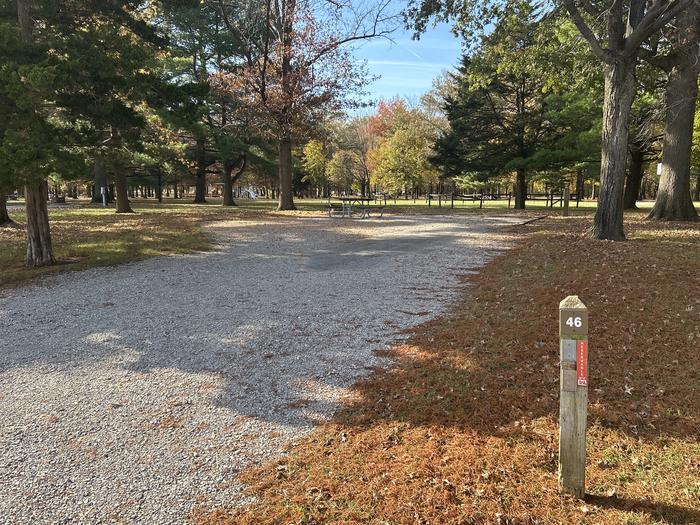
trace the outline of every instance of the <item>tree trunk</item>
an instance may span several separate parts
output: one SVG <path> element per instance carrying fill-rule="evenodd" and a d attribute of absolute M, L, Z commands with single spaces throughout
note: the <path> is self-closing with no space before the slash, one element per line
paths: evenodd
<path fill-rule="evenodd" d="M 279 199 L 278 210 L 295 210 L 293 195 L 292 178 L 293 174 L 292 159 L 292 144 L 290 136 L 285 136 L 279 140 Z"/>
<path fill-rule="evenodd" d="M 597 208 L 591 233 L 592 238 L 604 240 L 624 240 L 623 215 L 623 198 L 629 134 L 628 126 L 631 107 L 636 91 L 636 82 L 634 74 L 636 58 L 619 58 L 616 62 L 604 65 L 605 90 L 603 112 L 602 151 L 600 183 Z"/>
<path fill-rule="evenodd" d="M 93 183 L 92 203 L 103 203 L 102 189 L 103 187 L 105 192 L 107 203 L 113 202 L 113 198 L 110 194 L 105 164 L 103 159 L 97 158 L 95 161 L 93 168 Z"/>
<path fill-rule="evenodd" d="M 116 191 L 116 213 L 134 213 L 130 205 L 128 194 L 126 175 L 124 172 L 120 171 L 115 175 Z"/>
<path fill-rule="evenodd" d="M 281 30 L 278 38 L 281 46 L 280 90 L 288 99 L 281 113 L 286 116 L 292 111 L 291 102 L 294 97 L 294 86 L 295 82 L 292 78 L 292 63 L 294 31 L 294 20 L 296 16 L 296 0 L 287 0 L 281 3 L 283 11 L 281 15 Z M 296 210 L 293 199 L 293 165 L 291 132 L 287 127 L 288 123 L 280 123 L 279 134 L 279 197 L 278 210 Z"/>
<path fill-rule="evenodd" d="M 25 204 L 27 224 L 26 228 L 27 236 L 27 250 L 26 265 L 32 267 L 46 266 L 56 264 L 53 254 L 48 213 L 48 184 L 46 180 L 25 185 Z M 22 40 L 24 44 L 31 44 L 33 40 L 33 22 L 31 14 L 32 4 L 29 0 L 17 0 L 17 11 Z"/>
<path fill-rule="evenodd" d="M 7 207 L 7 197 L 4 191 L 0 191 L 0 226 L 4 226 L 13 223 L 12 219 L 10 218 Z"/>
<path fill-rule="evenodd" d="M 643 174 L 643 154 L 639 147 L 632 145 L 629 153 L 630 157 L 629 168 L 627 172 L 623 201 L 625 211 L 626 210 L 638 209 L 636 203 L 639 197 Z"/>
<path fill-rule="evenodd" d="M 519 169 L 517 172 L 515 188 L 515 202 L 514 209 L 526 209 L 527 187 L 526 171 L 523 169 Z"/>
<path fill-rule="evenodd" d="M 48 184 L 46 180 L 26 185 L 25 189 L 27 228 L 27 251 L 26 264 L 30 267 L 50 266 L 56 263 L 53 254 L 47 205 L 48 195 Z"/>
<path fill-rule="evenodd" d="M 223 206 L 236 206 L 233 196 L 233 190 L 235 182 L 241 177 L 245 169 L 247 162 L 247 154 L 241 154 L 236 162 L 232 162 L 227 160 L 224 161 L 223 182 L 224 180 L 223 191 L 224 191 L 223 198 Z M 236 164 L 241 164 L 235 176 L 231 176 L 233 170 Z"/>
<path fill-rule="evenodd" d="M 576 177 L 576 190 L 577 200 L 580 201 L 585 198 L 585 191 L 584 172 L 582 169 L 578 169 Z"/>
<path fill-rule="evenodd" d="M 662 168 L 656 200 L 648 218 L 655 220 L 677 220 L 692 221 L 697 220 L 698 216 L 691 199 L 691 175 L 690 171 L 694 116 L 698 90 L 697 86 L 698 74 L 695 64 L 688 59 L 699 58 L 695 54 L 680 59 L 670 72 L 666 87 L 666 113 L 663 145 Z"/>
<path fill-rule="evenodd" d="M 700 201 L 700 171 L 698 171 L 698 173 L 696 177 L 696 186 L 694 196 L 694 200 L 696 201 Z"/>
<path fill-rule="evenodd" d="M 236 206 L 233 195 L 233 185 L 231 176 L 233 169 L 233 163 L 228 160 L 224 160 L 223 165 L 223 206 Z"/>
<path fill-rule="evenodd" d="M 197 164 L 196 181 L 195 194 L 194 203 L 206 203 L 206 184 L 207 186 L 206 177 L 206 145 L 204 139 L 198 138 L 196 142 L 196 160 Z"/>

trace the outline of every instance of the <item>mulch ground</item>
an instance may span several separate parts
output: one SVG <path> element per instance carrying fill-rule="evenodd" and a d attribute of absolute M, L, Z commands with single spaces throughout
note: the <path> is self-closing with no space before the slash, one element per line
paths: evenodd
<path fill-rule="evenodd" d="M 628 242 L 614 243 L 589 240 L 583 233 L 591 218 L 548 219 L 519 228 L 529 234 L 516 248 L 497 259 L 470 280 L 472 286 L 450 316 L 421 325 L 408 342 L 391 351 L 395 366 L 377 371 L 356 385 L 346 408 L 291 450 L 286 458 L 243 475 L 257 503 L 225 514 L 199 509 L 191 519 L 199 525 L 322 524 L 605 524 L 700 523 L 700 359 L 700 225 L 649 223 L 634 215 L 627 224 Z M 587 494 L 585 502 L 559 495 L 557 484 L 558 410 L 558 302 L 569 294 L 578 294 L 590 311 L 590 356 Z"/>

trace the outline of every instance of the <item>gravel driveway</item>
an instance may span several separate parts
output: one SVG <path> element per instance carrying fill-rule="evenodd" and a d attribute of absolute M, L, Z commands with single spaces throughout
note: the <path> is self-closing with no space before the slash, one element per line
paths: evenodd
<path fill-rule="evenodd" d="M 0 291 L 0 524 L 122 523 L 151 525 L 185 523 L 192 506 L 203 504 L 215 509 L 243 502 L 236 474 L 245 467 L 281 455 L 286 443 L 293 442 L 331 414 L 351 383 L 375 366 L 385 364 L 373 352 L 402 337 L 398 332 L 438 314 L 460 290 L 458 276 L 474 271 L 511 242 L 499 229 L 519 220 L 487 217 L 393 216 L 374 220 L 276 219 L 254 222 L 234 221 L 210 226 L 220 248 L 212 253 L 156 258 L 133 264 L 59 275 L 25 288 Z"/>

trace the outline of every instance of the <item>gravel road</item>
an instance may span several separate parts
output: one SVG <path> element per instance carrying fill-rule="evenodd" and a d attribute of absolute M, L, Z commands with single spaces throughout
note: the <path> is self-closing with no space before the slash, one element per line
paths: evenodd
<path fill-rule="evenodd" d="M 331 415 L 351 383 L 375 366 L 387 365 L 373 353 L 402 337 L 398 332 L 436 315 L 454 299 L 461 286 L 457 277 L 477 269 L 512 242 L 499 228 L 519 220 L 490 217 L 393 216 L 362 221 L 308 218 L 216 223 L 210 227 L 219 247 L 212 253 L 156 258 L 133 264 L 58 275 L 23 288 L 0 291 L 0 524 L 185 524 L 193 505 L 221 508 L 244 502 L 236 474 L 243 468 L 280 456 L 286 446 Z"/>

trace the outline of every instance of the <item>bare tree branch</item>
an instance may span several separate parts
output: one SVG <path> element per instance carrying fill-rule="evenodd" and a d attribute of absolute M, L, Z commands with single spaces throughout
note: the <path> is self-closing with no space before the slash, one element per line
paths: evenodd
<path fill-rule="evenodd" d="M 674 18 L 680 14 L 696 0 L 673 0 L 669 1 L 661 0 L 657 0 L 638 23 L 626 40 L 625 47 L 625 55 L 630 56 L 638 52 L 645 40 L 655 32 L 659 30 Z"/>
<path fill-rule="evenodd" d="M 678 53 L 674 52 L 664 55 L 660 55 L 655 51 L 641 47 L 638 53 L 641 58 L 650 64 L 668 73 L 675 65 L 679 56 Z"/>
<path fill-rule="evenodd" d="M 305 63 L 305 67 L 310 67 L 328 53 L 338 48 L 353 42 L 387 37 L 395 31 L 398 27 L 392 27 L 381 29 L 388 23 L 397 19 L 398 15 L 385 14 L 391 4 L 391 0 L 383 0 L 377 9 L 370 24 L 371 28 L 362 33 L 362 28 L 365 18 L 361 16 L 356 21 L 354 30 L 349 34 L 330 43 L 321 49 Z"/>
<path fill-rule="evenodd" d="M 600 59 L 605 62 L 610 62 L 612 59 L 610 52 L 602 47 L 600 42 L 592 30 L 583 18 L 574 0 L 564 0 L 564 4 L 570 15 L 574 23 L 579 30 L 581 34 L 589 43 L 594 54 Z"/>

